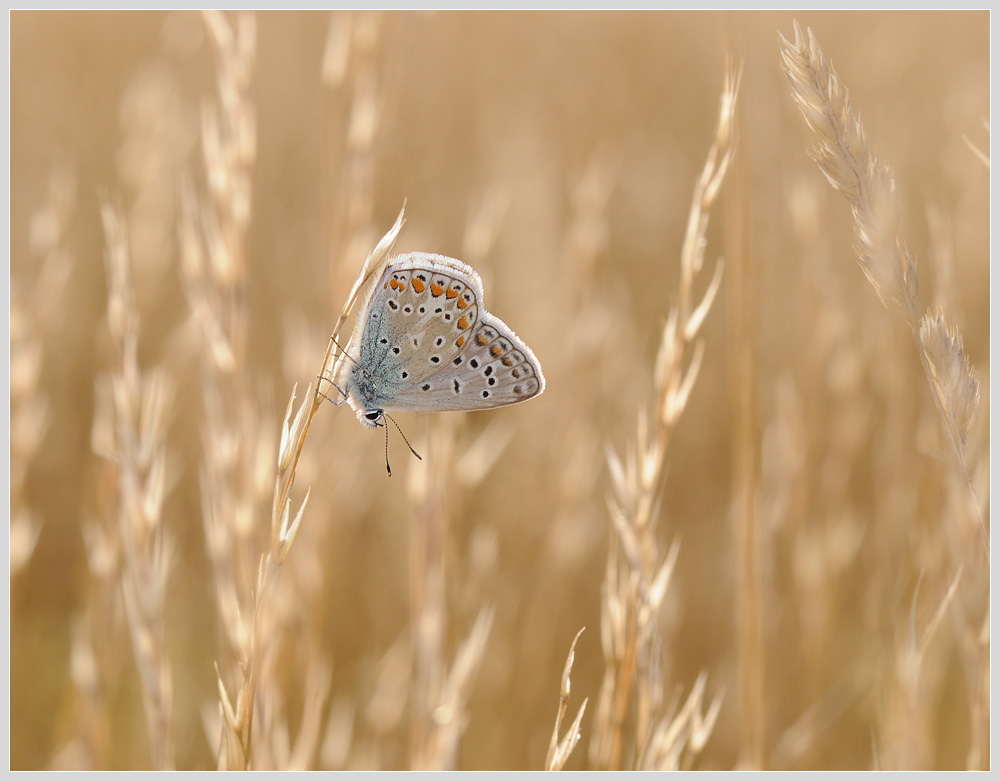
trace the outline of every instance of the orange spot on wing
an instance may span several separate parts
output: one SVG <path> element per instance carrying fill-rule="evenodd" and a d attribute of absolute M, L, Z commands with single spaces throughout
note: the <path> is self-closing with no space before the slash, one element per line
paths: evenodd
<path fill-rule="evenodd" d="M 478 333 L 476 337 L 477 344 L 484 345 L 488 344 L 488 339 L 482 333 Z"/>
<path fill-rule="evenodd" d="M 491 354 L 495 357 L 499 357 L 501 355 L 502 351 L 498 345 L 494 345 L 490 350 Z"/>
<path fill-rule="evenodd" d="M 468 320 L 464 315 L 458 320 L 457 324 L 460 329 L 464 329 L 468 327 Z"/>
<path fill-rule="evenodd" d="M 456 342 L 456 345 L 460 348 L 464 345 L 465 341 L 465 336 L 463 335 L 464 336 L 460 336 Z"/>
<path fill-rule="evenodd" d="M 452 299 L 458 296 L 458 291 L 453 289 L 449 288 L 446 293 L 446 299 Z"/>
<path fill-rule="evenodd" d="M 396 279 L 395 278 L 391 280 L 389 284 L 391 288 L 395 290 L 398 288 L 398 284 Z"/>
<path fill-rule="evenodd" d="M 425 288 L 425 284 L 420 280 L 415 277 L 410 281 L 414 290 L 418 294 L 423 292 Z"/>
<path fill-rule="evenodd" d="M 431 292 L 434 297 L 440 296 L 444 291 L 444 287 L 436 283 L 431 283 Z"/>
<path fill-rule="evenodd" d="M 461 309 L 465 309 L 468 305 L 467 301 L 463 298 L 461 298 L 457 303 L 458 308 Z"/>
<path fill-rule="evenodd" d="M 510 367 L 513 363 L 513 361 L 510 356 L 505 356 L 502 360 L 502 362 L 505 366 Z"/>

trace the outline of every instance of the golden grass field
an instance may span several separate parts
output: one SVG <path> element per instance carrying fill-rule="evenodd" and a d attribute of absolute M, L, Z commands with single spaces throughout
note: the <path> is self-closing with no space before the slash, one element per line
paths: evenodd
<path fill-rule="evenodd" d="M 969 769 L 989 767 L 989 12 L 258 12 L 11 12 L 11 391 L 10 762 L 11 769 L 243 768 L 270 769 Z M 365 260 L 406 207 L 393 252 L 424 251 L 460 258 L 479 270 L 488 306 L 531 347 L 546 373 L 546 392 L 526 403 L 487 412 L 395 415 L 420 462 L 390 426 L 387 478 L 383 434 L 314 395 L 330 338 Z"/>

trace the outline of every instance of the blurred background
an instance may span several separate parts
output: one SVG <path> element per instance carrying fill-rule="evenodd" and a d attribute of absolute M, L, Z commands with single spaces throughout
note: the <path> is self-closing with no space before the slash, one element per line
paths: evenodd
<path fill-rule="evenodd" d="M 347 408 L 321 407 L 301 454 L 292 509 L 312 490 L 297 538 L 269 589 L 255 649 L 259 674 L 251 766 L 386 769 L 426 766 L 483 770 L 544 768 L 569 647 L 578 631 L 566 728 L 585 697 L 589 701 L 567 769 L 600 768 L 598 702 L 607 664 L 601 607 L 616 532 L 610 520 L 607 452 L 626 453 L 657 398 L 653 370 L 665 321 L 678 296 L 681 248 L 695 184 L 713 140 L 728 57 L 742 63 L 736 159 L 712 212 L 696 303 L 723 257 L 722 286 L 701 328 L 702 368 L 670 439 L 655 517 L 660 556 L 679 541 L 673 575 L 655 612 L 658 718 L 675 719 L 703 674 L 699 714 L 719 705 L 707 729 L 684 732 L 671 766 L 701 768 L 980 768 L 989 766 L 988 566 L 967 485 L 959 478 L 907 325 L 883 307 L 855 261 L 851 210 L 807 155 L 813 142 L 780 66 L 778 34 L 793 37 L 791 13 L 681 12 L 354 13 L 16 12 L 10 15 L 11 481 L 10 768 L 216 768 L 220 753 L 219 676 L 235 700 L 256 569 L 268 546 L 277 446 L 289 394 L 315 380 L 329 336 L 363 260 L 407 204 L 396 250 L 434 252 L 466 260 L 483 276 L 486 304 L 532 348 L 546 372 L 546 393 L 528 403 L 485 413 L 396 416 L 422 462 L 390 431 L 391 479 L 384 474 L 382 432 L 363 429 Z M 988 524 L 989 300 L 989 13 L 981 12 L 800 12 L 847 86 L 870 141 L 895 171 L 904 236 L 917 261 L 923 306 L 940 306 L 960 332 L 983 389 L 968 448 L 972 483 Z M 750 452 L 756 546 L 743 550 L 737 464 Z M 630 708 L 617 768 L 645 767 L 636 738 L 642 718 Z M 739 561 L 755 560 L 758 613 L 747 619 Z M 493 616 L 487 637 L 461 651 L 479 616 Z M 759 660 L 748 654 L 745 631 L 756 635 Z"/>

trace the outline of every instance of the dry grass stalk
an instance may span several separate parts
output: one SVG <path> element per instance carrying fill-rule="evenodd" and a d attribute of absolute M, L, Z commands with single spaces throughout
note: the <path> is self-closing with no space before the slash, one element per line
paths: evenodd
<path fill-rule="evenodd" d="M 58 354 L 45 344 L 58 339 L 65 312 L 67 285 L 75 263 L 67 236 L 77 204 L 76 175 L 68 165 L 58 164 L 49 173 L 44 204 L 32 212 L 29 230 L 29 248 L 37 271 L 29 284 L 12 275 L 10 302 L 10 582 L 12 602 L 17 599 L 22 573 L 32 560 L 43 522 L 28 493 L 27 477 L 31 468 L 43 454 L 42 444 L 52 422 L 52 405 L 42 378 L 47 359 L 56 359 Z M 73 737 L 52 760 L 49 769 L 93 769 L 108 766 L 109 724 L 104 673 L 96 651 L 114 645 L 114 619 L 120 612 L 119 537 L 115 528 L 117 519 L 110 512 L 82 528 L 89 574 L 85 614 L 74 618 L 70 633 L 70 680 L 74 691 L 76 728 Z M 95 421 L 100 420 L 113 435 L 114 420 L 109 403 L 95 412 Z"/>
<path fill-rule="evenodd" d="M 761 446 L 760 519 L 767 532 L 769 603 L 790 617 L 795 637 L 767 634 L 773 649 L 795 642 L 801 670 L 789 665 L 777 677 L 788 688 L 801 688 L 803 704 L 789 724 L 780 717 L 782 698 L 774 696 L 774 681 L 768 684 L 771 719 L 775 727 L 766 744 L 768 767 L 784 770 L 805 767 L 826 749 L 842 718 L 861 701 L 871 684 L 868 672 L 855 662 L 846 664 L 843 649 L 845 639 L 837 621 L 840 597 L 867 545 L 874 545 L 852 489 L 853 475 L 865 458 L 873 413 L 871 396 L 865 393 L 863 365 L 857 337 L 864 327 L 846 314 L 843 302 L 830 300 L 836 295 L 834 286 L 815 283 L 818 295 L 803 302 L 812 316 L 802 342 L 808 346 L 807 357 L 794 373 L 783 374 L 775 384 L 772 421 L 766 426 Z M 790 582 L 793 596 L 783 599 L 774 583 Z M 814 237 L 814 219 L 799 228 L 803 237 Z M 808 271 L 821 271 L 824 262 L 813 258 Z M 820 418 L 812 405 L 825 404 L 825 417 Z M 857 643 L 863 647 L 877 641 L 867 635 Z M 819 419 L 827 422 L 814 431 L 810 425 Z"/>
<path fill-rule="evenodd" d="M 964 503 L 978 519 L 983 548 L 989 561 L 988 535 L 969 470 L 969 443 L 980 395 L 978 374 L 967 358 L 958 328 L 947 323 L 941 309 L 920 316 L 916 266 L 899 237 L 899 213 L 891 170 L 869 149 L 860 121 L 851 106 L 847 92 L 810 31 L 805 36 L 796 23 L 794 44 L 781 37 L 783 62 L 798 104 L 820 141 L 813 153 L 829 182 L 846 196 L 854 214 L 860 264 L 885 305 L 900 313 L 910 327 L 932 395 L 939 423 L 944 429 L 964 483 Z M 925 767 L 933 765 L 934 701 L 944 683 L 941 659 L 927 660 L 930 655 L 945 653 L 954 641 L 966 670 L 968 700 L 975 720 L 978 702 L 983 701 L 983 685 L 978 673 L 982 651 L 977 637 L 984 585 L 979 567 L 974 567 L 960 585 L 957 574 L 924 632 L 917 632 L 916 604 L 924 569 L 920 570 L 907 630 L 890 639 L 895 654 L 884 662 L 889 669 L 880 696 L 880 713 L 873 734 L 874 761 L 878 767 Z M 946 303 L 949 299 L 950 244 L 942 221 L 931 211 L 929 220 L 939 259 Z M 947 549 L 961 574 L 973 553 L 950 533 Z M 934 566 L 942 578 L 941 553 L 917 546 L 914 551 Z M 951 615 L 955 633 L 932 645 L 931 639 L 945 635 L 937 631 L 946 612 Z M 898 602 L 898 592 L 886 583 L 879 598 L 887 603 Z M 969 761 L 976 763 L 983 759 L 975 736 L 970 742 Z M 897 472 L 899 455 L 891 455 L 892 469 Z"/>
<path fill-rule="evenodd" d="M 251 79 L 256 43 L 255 20 L 251 14 L 240 14 L 232 26 L 223 12 L 207 12 L 202 17 L 217 55 L 217 95 L 202 107 L 202 154 L 208 193 L 202 200 L 189 187 L 183 194 L 181 228 L 182 266 L 186 293 L 195 324 L 203 336 L 201 368 L 204 458 L 201 472 L 202 514 L 219 618 L 226 645 L 226 656 L 235 660 L 239 668 L 231 671 L 238 693 L 235 707 L 230 705 L 223 680 L 219 680 L 223 728 L 218 760 L 220 768 L 245 768 L 251 765 L 250 741 L 255 685 L 250 606 L 244 601 L 260 580 L 256 557 L 259 544 L 252 530 L 263 494 L 255 475 L 260 451 L 269 446 L 267 437 L 257 435 L 261 428 L 256 402 L 250 392 L 246 348 L 248 324 L 246 238 L 251 206 L 250 170 L 255 158 L 256 134 Z"/>
<path fill-rule="evenodd" d="M 978 380 L 964 353 L 960 337 L 942 338 L 939 333 L 948 330 L 941 315 L 919 317 L 917 265 L 899 235 L 900 215 L 891 168 L 869 148 L 859 116 L 854 112 L 847 89 L 823 52 L 810 29 L 805 36 L 796 21 L 792 43 L 779 34 L 783 66 L 793 89 L 793 93 L 807 123 L 820 139 L 811 152 L 832 187 L 842 193 L 851 205 L 858 242 L 856 248 L 860 265 L 884 305 L 900 314 L 910 326 L 940 418 L 969 494 L 973 512 L 978 521 L 987 558 L 989 554 L 989 537 L 967 464 L 964 443 L 968 433 L 969 418 L 978 405 Z M 948 380 L 946 388 L 936 381 L 944 366 L 958 370 L 958 375 Z M 943 397 L 941 391 L 958 395 Z M 929 344 L 937 350 L 930 354 Z"/>
<path fill-rule="evenodd" d="M 931 386 L 940 409 L 944 411 L 951 430 L 956 440 L 961 461 L 965 462 L 971 424 L 979 403 L 979 389 L 978 374 L 965 353 L 961 335 L 956 326 L 949 326 L 940 310 L 932 314 L 926 314 L 921 318 L 919 336 L 929 369 Z"/>
<path fill-rule="evenodd" d="M 828 734 L 838 721 L 862 693 L 867 684 L 854 670 L 850 670 L 804 712 L 776 738 L 769 755 L 772 767 L 785 769 L 799 767 L 816 751 L 823 735 Z"/>
<path fill-rule="evenodd" d="M 329 769 L 344 768 L 351 748 L 349 740 L 344 746 L 338 736 L 320 735 L 322 709 L 332 678 L 328 662 L 322 658 L 322 641 L 318 634 L 322 629 L 325 599 L 320 590 L 323 585 L 322 569 L 327 565 L 321 558 L 322 536 L 328 530 L 312 528 L 311 544 L 297 554 L 293 578 L 276 581 L 277 589 L 271 591 L 269 608 L 252 631 L 257 635 L 297 633 L 296 650 L 305 650 L 304 669 L 307 694 L 303 716 L 294 745 L 289 751 L 281 747 L 289 742 L 286 736 L 277 741 L 273 766 L 308 768 L 310 760 L 319 753 L 323 766 Z M 311 489 L 293 513 L 291 495 L 296 476 L 304 464 L 304 443 L 316 412 L 330 399 L 337 402 L 340 394 L 325 395 L 310 384 L 300 405 L 296 408 L 294 387 L 283 421 L 278 450 L 277 473 L 272 498 L 271 545 L 264 562 L 265 584 L 270 583 L 288 553 L 302 520 Z M 329 340 L 319 374 L 329 392 L 333 390 L 327 379 L 343 355 L 337 352 L 341 331 L 365 281 L 373 275 L 387 254 L 402 224 L 402 213 L 392 231 L 367 260 Z M 287 735 L 287 723 L 278 722 L 273 706 L 264 710 L 268 723 L 267 730 Z M 329 743 L 338 745 L 330 758 Z M 315 680 L 322 681 L 322 690 L 316 689 Z"/>
<path fill-rule="evenodd" d="M 733 111 L 740 83 L 740 70 L 730 70 L 726 76 L 715 137 L 696 187 L 681 256 L 681 274 L 677 301 L 668 314 L 657 356 L 655 376 L 656 405 L 652 422 L 640 413 L 635 451 L 630 450 L 624 460 L 609 450 L 608 459 L 613 491 L 608 503 L 615 534 L 611 537 L 602 608 L 602 644 L 607 665 L 598 705 L 596 731 L 591 747 L 591 761 L 599 769 L 622 769 L 627 759 L 639 768 L 679 759 L 679 753 L 665 748 L 672 733 L 670 723 L 662 721 L 662 641 L 657 619 L 676 559 L 679 546 L 675 542 L 666 555 L 661 554 L 656 523 L 665 458 L 676 423 L 684 409 L 700 367 L 704 344 L 695 340 L 721 283 L 722 263 L 718 263 L 703 298 L 696 303 L 693 298 L 694 277 L 703 266 L 709 211 L 717 196 L 733 153 Z M 634 719 L 632 744 L 627 749 L 625 730 L 631 712 Z M 701 747 L 692 742 L 687 747 L 696 753 Z"/>
<path fill-rule="evenodd" d="M 164 770 L 173 767 L 172 678 L 164 644 L 163 615 L 173 547 L 161 521 L 166 475 L 165 423 L 173 392 L 164 372 L 141 372 L 138 363 L 139 316 L 131 280 L 130 257 L 124 216 L 111 205 L 102 204 L 102 216 L 107 246 L 105 255 L 108 284 L 108 324 L 117 355 L 110 381 L 113 422 L 113 447 L 102 455 L 117 467 L 117 525 L 121 548 L 121 585 L 128 628 L 139 673 L 153 768 Z"/>
<path fill-rule="evenodd" d="M 451 667 L 436 666 L 429 671 L 441 674 L 423 683 L 418 677 L 414 680 L 415 689 L 422 691 L 421 701 L 412 703 L 415 710 L 422 705 L 422 711 L 415 723 L 416 728 L 412 734 L 410 765 L 413 770 L 453 770 L 457 764 L 459 740 L 467 724 L 465 709 L 470 695 L 472 682 L 482 660 L 494 617 L 492 608 L 482 608 L 468 636 L 459 648 Z M 417 631 L 428 632 L 426 625 L 417 625 Z M 415 639 L 415 644 L 427 646 L 427 641 Z"/>
<path fill-rule="evenodd" d="M 379 45 L 382 18 L 381 12 L 372 10 L 350 11 L 344 10 L 331 13 L 322 66 L 322 80 L 329 92 L 330 105 L 324 150 L 330 157 L 323 167 L 329 172 L 323 181 L 337 183 L 338 192 L 328 193 L 325 201 L 331 204 L 332 213 L 324 223 L 330 228 L 324 244 L 330 248 L 331 287 L 334 294 L 339 293 L 352 270 L 354 261 L 371 245 L 371 229 L 374 200 L 375 157 L 374 146 L 384 99 L 380 92 Z"/>
<path fill-rule="evenodd" d="M 291 514 L 291 492 L 305 440 L 315 414 L 328 397 L 319 389 L 325 381 L 330 389 L 334 387 L 328 378 L 336 376 L 345 360 L 349 344 L 339 353 L 333 349 L 339 342 L 340 332 L 358 298 L 359 293 L 381 267 L 403 223 L 402 210 L 395 225 L 370 254 L 361 269 L 328 343 L 315 392 L 308 386 L 303 402 L 295 412 L 295 388 L 290 398 L 283 421 L 278 452 L 277 475 L 273 491 L 269 549 L 261 558 L 252 592 L 252 603 L 249 613 L 247 652 L 241 664 L 243 674 L 234 705 L 220 677 L 219 686 L 225 725 L 224 754 L 220 756 L 220 765 L 249 767 L 256 683 L 254 661 L 260 650 L 262 615 L 268 588 L 288 554 L 301 522 L 308 499 L 308 491 L 293 518 Z M 311 753 L 301 749 L 300 754 Z"/>
<path fill-rule="evenodd" d="M 218 100 L 205 106 L 203 129 L 204 155 L 211 202 L 201 209 L 188 198 L 186 232 L 188 293 L 196 318 L 209 338 L 203 368 L 203 392 L 206 408 L 206 465 L 203 481 L 206 529 L 218 603 L 230 650 L 238 663 L 230 690 L 219 671 L 218 683 L 223 721 L 219 768 L 307 767 L 317 750 L 321 710 L 331 681 L 328 666 L 310 656 L 305 682 L 309 689 L 294 745 L 289 738 L 283 695 L 273 678 L 284 631 L 282 605 L 291 595 L 270 590 L 278 570 L 287 558 L 308 501 L 308 492 L 293 517 L 290 494 L 302 445 L 313 415 L 325 399 L 309 385 L 304 403 L 294 411 L 294 388 L 281 427 L 275 483 L 271 492 L 271 531 L 264 555 L 253 531 L 253 518 L 258 517 L 266 483 L 261 482 L 261 463 L 273 463 L 273 446 L 250 392 L 246 350 L 248 283 L 245 246 L 251 206 L 250 169 L 255 158 L 256 130 L 250 80 L 255 52 L 255 24 L 252 15 L 240 14 L 232 27 L 222 13 L 212 12 L 203 17 L 219 56 Z M 260 723 L 255 734 L 253 727 L 258 714 Z"/>
<path fill-rule="evenodd" d="M 979 629 L 972 638 L 975 644 L 977 661 L 970 687 L 973 692 L 971 715 L 971 736 L 970 745 L 966 760 L 966 769 L 990 768 L 991 728 L 991 691 L 990 616 L 988 610 Z"/>
<path fill-rule="evenodd" d="M 940 684 L 941 665 L 938 659 L 929 660 L 929 652 L 955 596 L 963 573 L 963 568 L 959 567 L 948 589 L 923 627 L 917 617 L 922 578 L 918 582 L 913 594 L 908 621 L 898 628 L 893 650 L 895 655 L 890 675 L 882 684 L 888 693 L 883 711 L 872 730 L 875 766 L 884 769 L 914 770 L 933 766 L 932 736 L 934 731 L 933 716 L 935 709 L 931 702 Z"/>
<path fill-rule="evenodd" d="M 118 529 L 117 464 L 106 457 L 98 491 L 98 511 L 84 522 L 81 529 L 86 553 L 88 581 L 84 613 L 74 621 L 70 649 L 70 675 L 77 698 L 77 727 L 72 744 L 63 749 L 59 762 L 66 762 L 67 754 L 75 756 L 75 760 L 62 766 L 92 769 L 106 768 L 111 765 L 111 717 L 109 700 L 118 682 L 124 661 L 120 633 L 123 608 L 121 596 L 122 570 L 122 537 Z M 90 443 L 93 453 L 110 455 L 116 453 L 116 422 L 110 377 L 98 378 Z"/>
<path fill-rule="evenodd" d="M 642 760 L 641 769 L 675 769 L 688 770 L 694 757 L 700 753 L 712 732 L 722 704 L 722 696 L 718 694 L 708 707 L 704 707 L 704 695 L 707 678 L 704 672 L 698 677 L 683 705 L 680 704 L 679 692 L 655 727 L 647 755 Z"/>
<path fill-rule="evenodd" d="M 927 204 L 926 211 L 929 240 L 929 254 L 933 261 L 931 265 L 934 273 L 934 280 L 932 305 L 943 311 L 960 312 L 956 274 L 956 265 L 953 221 L 938 202 L 932 201 Z"/>
<path fill-rule="evenodd" d="M 545 762 L 545 770 L 561 770 L 581 738 L 580 726 L 588 700 L 585 698 L 569 728 L 560 740 L 559 735 L 563 719 L 568 709 L 571 690 L 570 681 L 570 675 L 574 659 L 576 643 L 584 630 L 582 627 L 574 638 L 567 657 L 561 681 L 559 705 L 551 739 Z"/>
<path fill-rule="evenodd" d="M 365 299 L 368 287 L 375 284 L 387 260 L 404 222 L 405 203 L 394 224 L 368 255 L 355 280 L 332 332 L 324 359 L 314 406 L 316 409 L 323 402 L 322 387 L 326 381 L 328 390 L 334 390 L 332 379 L 340 376 L 352 343 L 359 337 L 360 322 L 348 342 L 341 346 L 339 340 L 341 331 L 357 302 Z"/>
<path fill-rule="evenodd" d="M 51 420 L 49 401 L 40 381 L 46 354 L 44 342 L 59 320 L 68 279 L 73 267 L 73 258 L 67 249 L 65 235 L 76 204 L 76 182 L 73 173 L 63 165 L 50 172 L 46 202 L 31 215 L 30 248 L 40 270 L 31 285 L 22 285 L 12 276 L 10 295 L 10 526 L 9 547 L 10 577 L 17 575 L 32 557 L 41 529 L 41 521 L 30 506 L 25 489 L 29 466 L 34 462 Z"/>

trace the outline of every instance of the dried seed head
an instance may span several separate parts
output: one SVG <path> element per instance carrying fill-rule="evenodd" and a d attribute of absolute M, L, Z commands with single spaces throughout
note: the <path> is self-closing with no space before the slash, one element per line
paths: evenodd
<path fill-rule="evenodd" d="M 948 326 L 941 311 L 934 314 L 925 314 L 921 321 L 920 340 L 929 363 L 933 386 L 941 406 L 952 423 L 964 457 L 972 419 L 979 402 L 979 384 L 978 375 L 965 353 L 962 339 L 957 327 Z"/>

